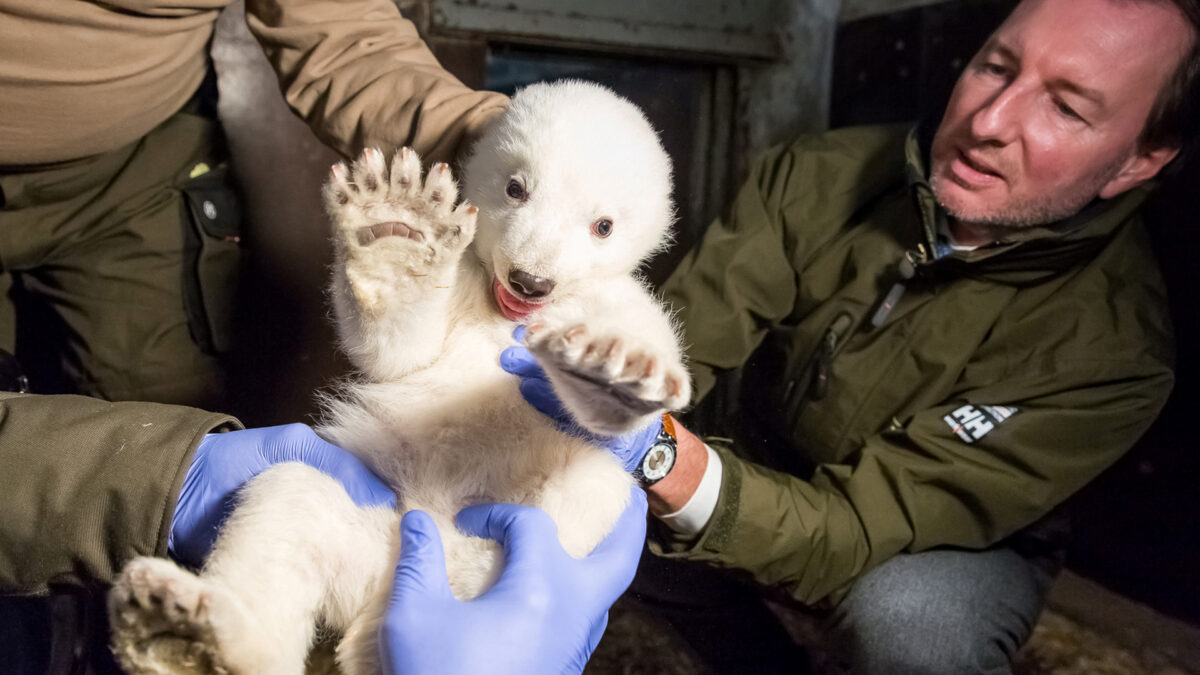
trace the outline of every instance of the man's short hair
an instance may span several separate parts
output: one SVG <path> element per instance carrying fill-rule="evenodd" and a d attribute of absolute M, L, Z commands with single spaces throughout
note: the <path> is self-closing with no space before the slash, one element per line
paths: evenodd
<path fill-rule="evenodd" d="M 1140 147 L 1144 149 L 1173 148 L 1179 147 L 1183 156 L 1190 146 L 1194 146 L 1200 133 L 1200 0 L 1156 0 L 1174 5 L 1186 18 L 1192 30 L 1192 43 L 1190 49 L 1158 95 L 1139 140 Z"/>

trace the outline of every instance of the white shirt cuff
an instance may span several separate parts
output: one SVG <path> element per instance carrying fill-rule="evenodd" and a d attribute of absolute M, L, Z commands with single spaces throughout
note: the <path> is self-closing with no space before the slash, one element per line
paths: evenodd
<path fill-rule="evenodd" d="M 708 459 L 704 474 L 696 490 L 686 504 L 675 512 L 657 517 L 674 531 L 684 534 L 695 534 L 703 530 L 716 507 L 722 481 L 723 467 L 718 454 L 706 444 L 706 448 Z"/>

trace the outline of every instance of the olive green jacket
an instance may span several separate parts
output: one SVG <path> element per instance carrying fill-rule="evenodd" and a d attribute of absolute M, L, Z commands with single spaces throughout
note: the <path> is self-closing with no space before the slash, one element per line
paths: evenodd
<path fill-rule="evenodd" d="M 1145 187 L 1091 206 L 1067 221 L 1025 231 L 1018 241 L 934 259 L 941 213 L 931 196 L 917 135 L 894 126 L 842 130 L 806 138 L 766 155 L 741 190 L 727 218 L 716 221 L 663 288 L 683 324 L 699 399 L 717 388 L 704 404 L 711 431 L 738 439 L 727 446 L 713 440 L 725 466 L 719 501 L 699 538 L 675 538 L 661 529 L 650 544 L 655 552 L 741 571 L 804 602 L 817 602 L 895 554 L 944 546 L 986 548 L 1043 516 L 1127 451 L 1159 412 L 1172 386 L 1173 347 L 1164 289 L 1137 209 L 1148 191 Z"/>
<path fill-rule="evenodd" d="M 43 396 L 0 393 L 0 594 L 43 594 L 51 584 L 79 585 L 111 581 L 126 561 L 138 555 L 166 556 L 166 542 L 180 487 L 196 446 L 206 433 L 241 426 L 232 418 L 191 408 L 147 403 L 115 403 L 79 396 Z"/>

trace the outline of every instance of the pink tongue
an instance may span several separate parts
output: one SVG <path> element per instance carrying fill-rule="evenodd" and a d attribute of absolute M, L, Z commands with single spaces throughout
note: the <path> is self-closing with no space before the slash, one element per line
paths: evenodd
<path fill-rule="evenodd" d="M 517 298 L 504 287 L 498 279 L 494 278 L 493 283 L 494 295 L 502 315 L 509 320 L 518 321 L 537 309 L 537 305 L 525 302 Z"/>

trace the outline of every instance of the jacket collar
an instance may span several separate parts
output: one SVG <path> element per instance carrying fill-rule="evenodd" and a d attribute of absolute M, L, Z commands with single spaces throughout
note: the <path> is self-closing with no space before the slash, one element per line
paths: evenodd
<path fill-rule="evenodd" d="M 1109 200 L 1095 200 L 1075 215 L 1057 222 L 1026 229 L 1014 236 L 995 244 L 970 251 L 958 251 L 934 260 L 930 252 L 937 250 L 938 231 L 945 231 L 946 213 L 936 202 L 928 181 L 927 158 L 932 136 L 928 125 L 922 124 L 910 131 L 906 143 L 906 178 L 919 216 L 921 231 L 919 235 L 923 250 L 917 254 L 917 269 L 925 274 L 980 277 L 1015 285 L 1032 284 L 1088 261 L 1095 257 L 1121 226 L 1129 220 L 1153 190 L 1153 183 L 1141 185 Z"/>

